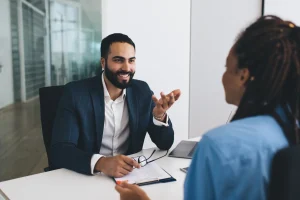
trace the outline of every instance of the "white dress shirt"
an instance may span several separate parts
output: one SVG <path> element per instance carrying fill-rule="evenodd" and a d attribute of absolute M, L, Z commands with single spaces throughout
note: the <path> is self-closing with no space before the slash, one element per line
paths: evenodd
<path fill-rule="evenodd" d="M 91 173 L 94 174 L 94 169 L 97 162 L 101 157 L 106 156 L 114 156 L 120 154 L 125 154 L 128 148 L 129 142 L 128 138 L 130 133 L 129 124 L 129 116 L 126 98 L 126 89 L 124 89 L 121 95 L 114 101 L 111 99 L 104 80 L 104 76 L 102 73 L 102 81 L 104 93 L 105 107 L 105 115 L 102 142 L 99 154 L 93 154 L 91 161 Z M 168 126 L 168 115 L 165 123 L 161 122 L 153 118 L 153 123 L 158 126 Z"/>

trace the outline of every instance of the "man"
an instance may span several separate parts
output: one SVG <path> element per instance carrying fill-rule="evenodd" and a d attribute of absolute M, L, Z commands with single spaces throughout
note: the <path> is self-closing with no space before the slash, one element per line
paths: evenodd
<path fill-rule="evenodd" d="M 135 71 L 135 45 L 131 39 L 127 36 L 122 34 L 112 34 L 103 39 L 101 46 L 101 64 L 105 71 L 96 77 L 67 84 L 59 106 L 54 124 L 50 157 L 52 168 L 65 168 L 85 174 L 93 174 L 100 172 L 113 177 L 121 177 L 131 172 L 134 167 L 139 167 L 139 164 L 131 158 L 123 155 L 139 152 L 142 149 L 146 133 L 148 132 L 152 141 L 162 150 L 167 150 L 172 146 L 174 138 L 174 133 L 171 122 L 166 112 L 180 96 L 180 90 L 175 90 L 167 95 L 161 94 L 161 98 L 158 100 L 145 82 L 133 79 Z"/>

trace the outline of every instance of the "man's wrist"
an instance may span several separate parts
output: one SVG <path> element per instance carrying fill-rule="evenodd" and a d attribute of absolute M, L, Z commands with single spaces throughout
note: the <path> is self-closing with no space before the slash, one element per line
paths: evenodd
<path fill-rule="evenodd" d="M 97 162 L 95 166 L 95 170 L 98 172 L 102 172 L 103 170 L 103 168 L 105 161 L 106 158 L 105 157 L 101 157 Z"/>
<path fill-rule="evenodd" d="M 154 119 L 159 120 L 157 121 L 164 122 L 166 119 L 166 111 L 164 114 L 160 116 L 155 116 L 157 115 L 153 114 Z"/>

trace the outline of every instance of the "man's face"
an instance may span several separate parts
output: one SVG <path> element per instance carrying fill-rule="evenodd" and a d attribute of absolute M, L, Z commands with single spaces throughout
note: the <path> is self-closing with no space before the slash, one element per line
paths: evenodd
<path fill-rule="evenodd" d="M 116 87 L 122 89 L 126 88 L 131 85 L 130 84 L 135 72 L 135 50 L 133 46 L 127 43 L 116 42 L 111 45 L 110 48 L 107 59 L 102 58 L 101 63 L 104 68 L 105 77 Z"/>

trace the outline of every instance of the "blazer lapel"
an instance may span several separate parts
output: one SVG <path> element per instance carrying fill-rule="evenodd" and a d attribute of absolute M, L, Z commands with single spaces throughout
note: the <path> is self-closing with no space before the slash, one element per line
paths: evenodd
<path fill-rule="evenodd" d="M 138 123 L 138 105 L 138 101 L 137 97 L 134 93 L 134 92 L 131 87 L 130 87 L 126 89 L 126 95 L 128 108 L 129 116 L 129 123 L 130 131 L 131 143 L 133 142 L 135 137 L 133 136 L 135 135 Z M 135 144 L 131 144 L 130 146 L 134 145 Z"/>
<path fill-rule="evenodd" d="M 96 127 L 96 139 L 97 143 L 96 147 L 97 147 L 96 151 L 99 152 L 101 147 L 102 141 L 104 124 L 105 114 L 104 98 L 104 94 L 101 75 L 99 75 L 95 77 L 95 81 L 93 83 L 92 89 L 90 90 L 90 94 L 92 99 L 94 111 Z"/>

